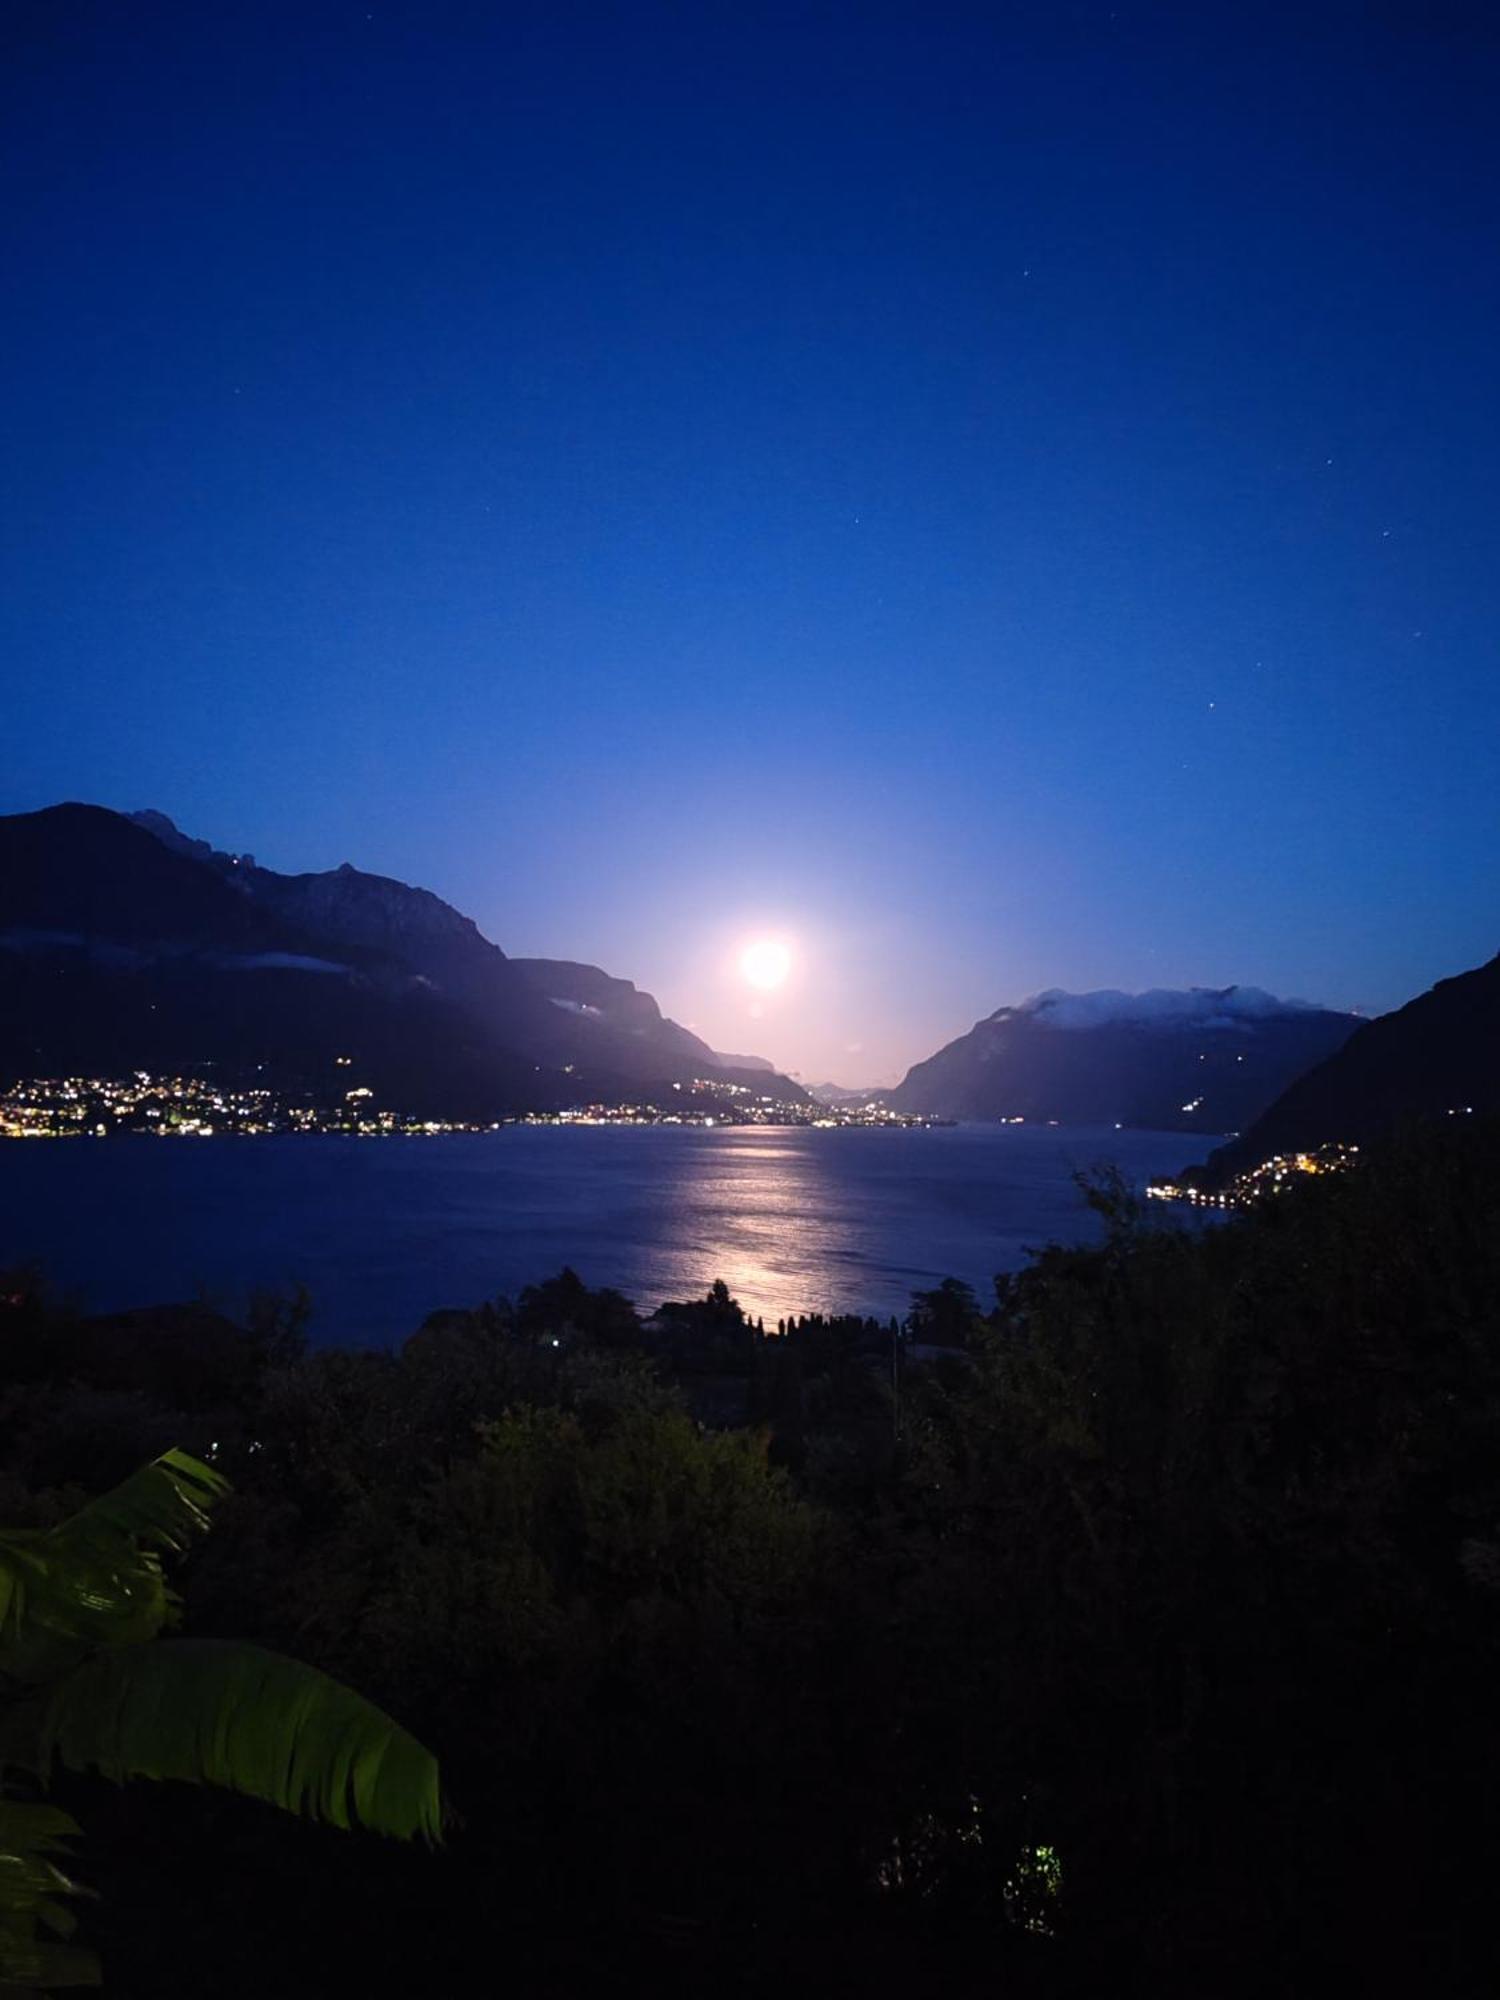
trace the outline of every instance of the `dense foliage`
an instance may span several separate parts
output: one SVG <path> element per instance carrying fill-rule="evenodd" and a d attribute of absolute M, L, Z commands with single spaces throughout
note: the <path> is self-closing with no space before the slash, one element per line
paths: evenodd
<path fill-rule="evenodd" d="M 1118 1187 L 1094 1190 L 1111 1223 L 1101 1249 L 1046 1249 L 983 1309 L 958 1285 L 921 1296 L 906 1328 L 814 1318 L 763 1334 L 722 1290 L 649 1320 L 567 1274 L 509 1304 L 436 1317 L 397 1354 L 305 1350 L 294 1311 L 268 1304 L 244 1333 L 204 1313 L 86 1321 L 19 1280 L 9 1286 L 0 1496 L 13 1519 L 45 1524 L 171 1439 L 208 1456 L 236 1488 L 186 1575 L 193 1633 L 245 1635 L 355 1683 L 439 1753 L 460 1824 L 441 1855 L 342 1842 L 232 1799 L 182 1803 L 78 1781 L 61 1802 L 88 1815 L 99 1934 L 119 1993 L 160 1993 L 165 1959 L 224 1995 L 617 1990 L 635 1973 L 660 1984 L 965 1992 L 1323 1993 L 1347 1985 L 1489 1991 L 1500 1966 L 1489 1910 L 1500 1851 L 1494 1699 L 1500 1630 L 1500 1136 L 1481 1125 L 1408 1135 L 1348 1175 L 1317 1179 L 1204 1231 L 1150 1225 Z"/>

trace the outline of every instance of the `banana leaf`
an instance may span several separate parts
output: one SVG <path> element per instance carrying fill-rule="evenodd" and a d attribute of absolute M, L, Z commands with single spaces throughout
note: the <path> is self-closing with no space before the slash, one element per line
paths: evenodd
<path fill-rule="evenodd" d="M 69 1943 L 76 1921 L 59 1898 L 84 1894 L 64 1871 L 69 1837 L 79 1832 L 75 1822 L 66 1814 L 47 1805 L 0 1800 L 0 1993 L 99 1985 L 101 1972 L 93 1953 Z"/>
<path fill-rule="evenodd" d="M 218 1785 L 344 1829 L 357 1826 L 399 1838 L 441 1839 L 442 1810 L 437 1762 L 412 1736 L 366 1699 L 312 1667 L 254 1646 L 222 1641 L 175 1639 L 151 1646 L 104 1652 L 49 1688 L 10 1706 L 0 1719 L 0 1763 L 47 1779 L 57 1761 L 74 1770 L 96 1770 L 117 1781 L 138 1777 Z"/>
<path fill-rule="evenodd" d="M 0 1532 L 0 1674 L 12 1682 L 31 1683 L 51 1679 L 68 1663 L 95 1647 L 138 1644 L 153 1637 L 171 1621 L 177 1602 L 162 1576 L 161 1553 L 181 1554 L 209 1526 L 208 1507 L 229 1489 L 218 1474 L 183 1452 L 171 1450 L 51 1530 Z"/>

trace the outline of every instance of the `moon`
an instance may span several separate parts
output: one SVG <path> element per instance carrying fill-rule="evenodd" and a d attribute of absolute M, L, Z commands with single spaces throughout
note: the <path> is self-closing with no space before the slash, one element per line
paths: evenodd
<path fill-rule="evenodd" d="M 779 987 L 786 981 L 792 966 L 791 951 L 782 940 L 763 937 L 748 944 L 741 953 L 739 964 L 741 973 L 748 984 L 760 991 L 769 991 Z"/>

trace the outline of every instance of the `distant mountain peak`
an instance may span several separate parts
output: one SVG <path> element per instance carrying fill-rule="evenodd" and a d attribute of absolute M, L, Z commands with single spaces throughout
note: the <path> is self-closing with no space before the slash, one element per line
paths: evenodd
<path fill-rule="evenodd" d="M 256 899 L 295 922 L 312 925 L 346 943 L 407 956 L 415 939 L 453 939 L 503 958 L 504 954 L 480 933 L 475 923 L 431 891 L 359 869 L 347 860 L 333 870 L 287 875 L 259 868 L 252 854 L 232 854 L 185 834 L 169 816 L 155 809 L 145 809 L 124 816 L 175 852 L 210 865 L 250 890 Z"/>
<path fill-rule="evenodd" d="M 146 808 L 122 816 L 156 837 L 175 852 L 225 868 L 255 866 L 254 856 L 249 854 L 236 855 L 213 848 L 210 843 L 185 834 L 168 815 L 154 808 Z"/>
<path fill-rule="evenodd" d="M 887 1095 L 891 1086 L 874 1085 L 866 1087 L 845 1086 L 829 1080 L 804 1085 L 811 1096 L 821 1104 L 836 1108 L 852 1104 L 866 1104 Z"/>
<path fill-rule="evenodd" d="M 1079 994 L 1052 988 L 997 1011 L 911 1070 L 887 1100 L 897 1110 L 962 1119 L 1011 1119 L 1220 1132 L 1242 1129 L 1296 1076 L 1339 1046 L 1359 1025 L 1354 1016 L 1275 996 L 1255 986 L 1232 985 L 1222 988 L 1156 989 L 1134 995 L 1114 988 Z"/>

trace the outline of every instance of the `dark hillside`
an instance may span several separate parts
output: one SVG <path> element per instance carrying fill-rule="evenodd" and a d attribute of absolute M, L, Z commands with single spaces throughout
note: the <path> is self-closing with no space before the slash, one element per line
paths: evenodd
<path fill-rule="evenodd" d="M 1406 1119 L 1459 1117 L 1500 1111 L 1500 958 L 1442 982 L 1398 1010 L 1365 1024 L 1335 1053 L 1295 1081 L 1239 1138 L 1212 1154 L 1205 1168 L 1193 1170 L 1186 1178 L 1214 1187 L 1269 1158 L 1334 1142 L 1364 1144 Z"/>

